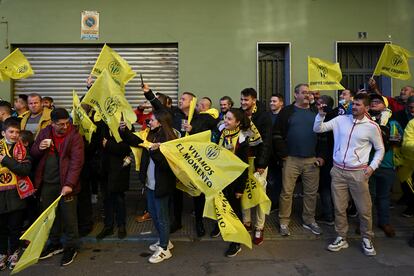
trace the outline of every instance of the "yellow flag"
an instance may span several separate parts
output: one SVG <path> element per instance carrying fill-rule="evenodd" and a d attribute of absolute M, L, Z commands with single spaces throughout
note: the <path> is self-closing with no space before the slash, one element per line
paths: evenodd
<path fill-rule="evenodd" d="M 10 79 L 0 71 L 0 82 Z"/>
<path fill-rule="evenodd" d="M 206 199 L 204 214 L 204 216 L 212 219 L 217 221 L 223 240 L 232 242 L 241 243 L 252 249 L 252 243 L 250 234 L 248 233 L 246 229 L 237 216 L 222 192 L 219 192 L 214 198 Z"/>
<path fill-rule="evenodd" d="M 408 58 L 412 57 L 411 53 L 407 50 L 401 47 L 394 44 L 386 44 L 379 59 L 375 69 L 373 75 L 385 75 L 394 78 L 398 79 L 407 80 L 411 78 L 410 70 L 409 69 Z"/>
<path fill-rule="evenodd" d="M 310 90 L 332 90 L 345 89 L 340 83 L 342 77 L 342 73 L 340 68 L 339 63 L 331 63 L 327 61 L 322 60 L 318 58 L 308 57 L 308 82 Z"/>
<path fill-rule="evenodd" d="M 132 152 L 133 153 L 136 167 L 136 171 L 139 171 L 140 169 L 140 164 L 141 160 L 142 152 L 144 149 L 144 148 L 148 149 L 151 147 L 152 143 L 146 140 L 147 137 L 150 129 L 148 128 L 144 129 L 146 130 L 142 130 L 138 132 L 134 132 L 134 136 L 135 135 L 145 142 L 140 144 L 140 147 L 130 147 Z"/>
<path fill-rule="evenodd" d="M 245 189 L 241 199 L 241 204 L 243 209 L 249 209 L 259 205 L 259 207 L 263 213 L 268 214 L 270 213 L 271 206 L 271 202 L 266 193 L 263 186 L 260 182 L 256 177 L 254 173 L 254 157 L 249 157 L 249 161 L 248 180 L 247 178 Z"/>
<path fill-rule="evenodd" d="M 90 144 L 93 133 L 94 132 L 95 132 L 97 128 L 96 126 L 89 117 L 86 112 L 81 106 L 78 96 L 74 90 L 73 91 L 73 108 L 72 112 L 73 124 L 78 126 L 79 132 L 81 135 L 85 136 L 86 139 Z"/>
<path fill-rule="evenodd" d="M 26 78 L 34 74 L 34 73 L 29 62 L 20 50 L 17 48 L 8 56 L 0 62 L 0 78 L 5 80 L 8 78 L 15 79 L 19 79 Z"/>
<path fill-rule="evenodd" d="M 13 270 L 12 270 L 11 274 L 17 273 L 36 263 L 37 262 L 49 236 L 49 233 L 55 219 L 56 211 L 60 198 L 61 200 L 62 194 L 44 211 L 30 227 L 21 237 L 20 240 L 26 240 L 31 241 L 29 245 L 26 249 Z"/>
<path fill-rule="evenodd" d="M 108 126 L 117 142 L 123 141 L 122 140 L 118 132 L 119 125 L 122 116 L 128 127 L 130 130 L 132 123 L 136 122 L 136 114 L 134 113 L 132 108 L 126 99 L 121 89 L 114 81 L 106 69 L 105 68 L 87 93 L 81 103 L 85 103 L 94 107 L 102 119 Z"/>
<path fill-rule="evenodd" d="M 96 76 L 98 76 L 106 69 L 114 80 L 120 87 L 124 87 L 136 74 L 125 60 L 115 51 L 105 44 L 101 51 L 101 52 L 93 68 L 91 73 Z"/>
<path fill-rule="evenodd" d="M 187 124 L 191 124 L 191 122 L 193 118 L 197 102 L 197 98 L 195 97 L 193 97 L 190 103 L 188 118 L 187 122 L 189 123 Z M 188 136 L 189 134 L 187 131 L 185 135 Z"/>
<path fill-rule="evenodd" d="M 171 168 L 178 179 L 186 186 L 190 188 L 194 188 L 194 186 L 202 192 L 208 197 L 214 196 L 225 187 L 236 179 L 249 166 L 243 162 L 234 154 L 230 151 L 210 141 L 211 131 L 205 131 L 200 133 L 169 141 L 161 144 L 160 149 L 163 154 L 166 158 Z"/>

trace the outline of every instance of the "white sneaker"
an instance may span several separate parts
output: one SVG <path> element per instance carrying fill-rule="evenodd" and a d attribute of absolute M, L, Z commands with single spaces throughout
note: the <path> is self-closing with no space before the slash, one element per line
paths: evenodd
<path fill-rule="evenodd" d="M 336 252 L 344 248 L 348 248 L 349 246 L 346 240 L 340 236 L 338 236 L 333 243 L 329 244 L 327 248 L 329 251 Z"/>
<path fill-rule="evenodd" d="M 162 249 L 164 248 L 158 247 L 156 252 L 149 258 L 149 262 L 152 263 L 159 263 L 163 261 L 172 257 L 171 251 L 167 248 L 167 250 Z"/>
<path fill-rule="evenodd" d="M 366 256 L 375 256 L 376 254 L 376 252 L 373 245 L 371 240 L 367 238 L 363 238 L 362 241 L 362 247 L 363 251 Z"/>
<path fill-rule="evenodd" d="M 159 247 L 159 240 L 155 243 L 150 245 L 149 248 L 151 251 L 156 252 Z M 167 248 L 169 250 L 170 250 L 174 248 L 174 246 L 170 240 L 169 241 Z"/>

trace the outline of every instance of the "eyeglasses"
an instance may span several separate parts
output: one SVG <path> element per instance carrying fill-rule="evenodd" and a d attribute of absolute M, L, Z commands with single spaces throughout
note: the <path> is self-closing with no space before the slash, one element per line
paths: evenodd
<path fill-rule="evenodd" d="M 62 128 L 66 126 L 67 127 L 71 126 L 70 125 L 70 122 L 69 121 L 67 122 L 57 123 L 53 123 L 60 128 Z"/>

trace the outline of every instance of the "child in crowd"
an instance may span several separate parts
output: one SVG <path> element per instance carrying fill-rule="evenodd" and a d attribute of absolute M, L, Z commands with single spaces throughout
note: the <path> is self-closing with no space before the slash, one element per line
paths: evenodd
<path fill-rule="evenodd" d="M 20 129 L 20 123 L 14 118 L 7 118 L 3 124 L 2 134 L 4 138 L 0 140 L 0 270 L 4 270 L 7 266 L 10 270 L 14 268 L 19 258 L 19 239 L 22 229 L 24 213 L 26 206 L 26 201 L 21 199 L 18 192 L 18 186 L 19 178 L 29 175 L 31 168 L 31 162 L 27 154 L 27 150 L 23 144 L 19 139 Z"/>

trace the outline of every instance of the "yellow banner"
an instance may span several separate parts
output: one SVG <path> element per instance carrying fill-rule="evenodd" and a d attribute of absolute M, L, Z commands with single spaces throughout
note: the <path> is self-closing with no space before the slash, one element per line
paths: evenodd
<path fill-rule="evenodd" d="M 81 106 L 80 101 L 77 94 L 76 93 L 74 89 L 73 92 L 73 108 L 72 112 L 73 124 L 77 126 L 78 126 L 79 132 L 80 134 L 84 136 L 89 143 L 90 143 L 92 138 L 93 132 L 95 132 L 97 128 L 96 126 L 89 117 L 86 112 Z"/>
<path fill-rule="evenodd" d="M 130 130 L 132 125 L 136 120 L 136 114 L 134 113 L 132 108 L 126 99 L 121 89 L 114 81 L 107 70 L 105 68 L 85 96 L 82 102 L 92 106 L 102 119 L 109 127 L 116 141 L 119 142 L 122 140 L 118 132 L 119 124 L 122 117 Z"/>
<path fill-rule="evenodd" d="M 139 171 L 140 169 L 140 164 L 142 155 L 142 151 L 145 149 L 149 149 L 150 148 L 152 143 L 147 141 L 146 139 L 148 135 L 150 129 L 148 128 L 144 129 L 146 130 L 142 130 L 138 132 L 134 132 L 134 134 L 142 140 L 145 141 L 139 145 L 141 146 L 139 147 L 130 147 L 132 152 L 133 153 L 136 166 L 136 171 Z"/>
<path fill-rule="evenodd" d="M 338 63 L 331 63 L 327 61 L 322 60 L 318 58 L 308 57 L 308 82 L 310 90 L 334 90 L 345 89 L 340 83 L 342 76 L 341 70 Z"/>
<path fill-rule="evenodd" d="M 38 262 L 41 253 L 46 243 L 49 236 L 49 233 L 55 219 L 56 209 L 60 200 L 62 196 L 59 196 L 37 219 L 30 227 L 20 238 L 20 240 L 26 240 L 31 241 L 29 245 L 26 249 L 13 270 L 12 270 L 11 274 L 17 273 Z"/>
<path fill-rule="evenodd" d="M 258 205 L 262 212 L 266 214 L 270 213 L 271 206 L 271 202 L 267 195 L 263 184 L 256 177 L 254 173 L 254 157 L 249 157 L 249 161 L 248 180 L 247 178 L 245 189 L 243 194 L 241 200 L 242 209 L 246 210 L 254 207 Z M 265 179 L 261 181 L 266 181 Z"/>
<path fill-rule="evenodd" d="M 407 80 L 411 78 L 411 74 L 409 69 L 408 58 L 412 57 L 411 53 L 407 50 L 397 45 L 393 44 L 386 44 L 379 59 L 375 69 L 373 75 L 385 75 L 394 78 L 398 79 Z"/>
<path fill-rule="evenodd" d="M 231 207 L 229 203 L 222 192 L 219 192 L 214 198 L 206 199 L 204 213 L 203 215 L 217 221 L 223 240 L 228 241 L 234 242 L 241 243 L 245 245 L 251 249 L 252 245 L 251 237 L 244 226 Z"/>
<path fill-rule="evenodd" d="M 160 149 L 176 176 L 183 184 L 191 189 L 195 187 L 205 194 L 207 198 L 214 196 L 225 187 L 236 179 L 249 165 L 241 161 L 238 157 L 228 150 L 210 141 L 211 131 L 206 131 L 200 133 L 169 141 L 161 144 Z"/>
<path fill-rule="evenodd" d="M 5 80 L 9 78 L 14 79 L 19 79 L 26 78 L 34 74 L 34 73 L 29 62 L 20 50 L 18 48 L 0 62 L 0 80 Z"/>
<path fill-rule="evenodd" d="M 123 88 L 136 74 L 125 60 L 115 51 L 105 44 L 101 51 L 101 52 L 93 68 L 91 73 L 96 76 L 98 76 L 106 69 L 110 74 L 116 84 Z"/>

